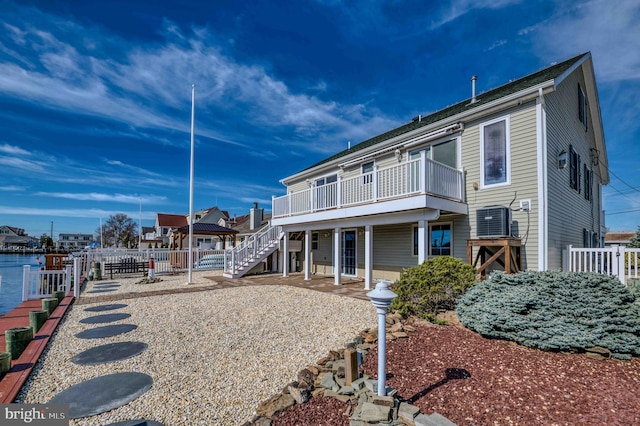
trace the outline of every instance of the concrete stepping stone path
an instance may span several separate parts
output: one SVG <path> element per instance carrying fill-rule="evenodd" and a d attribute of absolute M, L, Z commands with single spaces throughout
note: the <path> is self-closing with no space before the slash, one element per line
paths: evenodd
<path fill-rule="evenodd" d="M 147 343 L 131 341 L 124 342 L 120 342 L 107 344 L 91 348 L 76 355 L 72 358 L 72 362 L 81 365 L 92 365 L 118 361 L 130 358 L 139 354 L 146 350 L 148 346 Z"/>
<path fill-rule="evenodd" d="M 134 400 L 149 390 L 154 382 L 148 374 L 133 372 L 121 372 L 94 378 L 75 385 L 61 392 L 50 400 L 47 404 L 69 404 L 69 417 L 73 419 L 97 415 L 122 406 Z"/>
<path fill-rule="evenodd" d="M 125 421 L 123 422 L 111 423 L 105 426 L 163 426 L 165 425 L 156 421 L 142 419 L 138 419 L 136 420 Z"/>
<path fill-rule="evenodd" d="M 84 324 L 95 324 L 113 322 L 122 320 L 131 317 L 131 314 L 125 313 L 113 313 L 109 314 L 103 314 L 85 318 L 79 321 Z"/>
<path fill-rule="evenodd" d="M 99 327 L 94 328 L 83 331 L 75 335 L 77 337 L 83 339 L 91 339 L 111 337 L 126 333 L 131 331 L 137 328 L 137 325 L 131 324 L 117 324 L 115 325 L 111 325 Z"/>
<path fill-rule="evenodd" d="M 84 309 L 85 312 L 100 312 L 105 311 L 114 310 L 122 308 L 129 306 L 128 305 L 120 303 L 118 304 L 111 304 L 101 305 L 89 307 Z"/>

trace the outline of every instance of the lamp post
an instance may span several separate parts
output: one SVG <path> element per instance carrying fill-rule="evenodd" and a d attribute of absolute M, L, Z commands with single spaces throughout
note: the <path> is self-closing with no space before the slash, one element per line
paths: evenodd
<path fill-rule="evenodd" d="M 376 307 L 378 318 L 378 379 L 377 383 L 378 387 L 378 396 L 386 396 L 386 316 L 387 310 L 393 299 L 397 297 L 395 293 L 389 289 L 390 281 L 381 280 L 376 285 L 375 289 L 367 293 L 367 297 L 371 299 L 372 304 Z"/>

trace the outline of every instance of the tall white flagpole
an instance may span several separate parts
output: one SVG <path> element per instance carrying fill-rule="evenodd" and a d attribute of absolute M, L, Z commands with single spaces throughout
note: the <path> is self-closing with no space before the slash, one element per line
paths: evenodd
<path fill-rule="evenodd" d="M 142 248 L 141 246 L 142 240 L 142 222 L 141 224 L 142 215 L 141 198 L 139 198 L 139 237 L 138 248 L 139 252 Z"/>
<path fill-rule="evenodd" d="M 192 100 L 191 123 L 191 142 L 190 165 L 190 183 L 189 206 L 189 231 L 188 270 L 188 280 L 187 284 L 192 284 L 193 264 L 193 199 L 194 177 L 194 141 L 195 119 L 195 84 L 192 84 Z"/>

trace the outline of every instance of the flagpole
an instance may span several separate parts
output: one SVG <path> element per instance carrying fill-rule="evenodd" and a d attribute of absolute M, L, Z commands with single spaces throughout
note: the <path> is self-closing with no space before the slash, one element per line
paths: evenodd
<path fill-rule="evenodd" d="M 192 84 L 192 100 L 191 123 L 191 129 L 190 174 L 189 210 L 189 239 L 188 262 L 188 280 L 187 284 L 192 284 L 193 262 L 193 197 L 194 175 L 194 141 L 195 119 L 195 84 Z"/>

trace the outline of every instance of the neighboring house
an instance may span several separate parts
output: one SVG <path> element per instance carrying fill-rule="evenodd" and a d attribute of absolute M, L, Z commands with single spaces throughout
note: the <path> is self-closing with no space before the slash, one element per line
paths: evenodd
<path fill-rule="evenodd" d="M 25 233 L 24 229 L 20 228 L 3 225 L 4 226 L 0 226 L 0 249 L 16 249 L 21 248 L 30 247 L 32 239 Z"/>
<path fill-rule="evenodd" d="M 156 240 L 161 239 L 163 244 L 170 244 L 170 234 L 173 229 L 177 229 L 188 224 L 186 215 L 182 215 L 159 213 L 157 215 L 155 226 L 155 234 L 152 238 L 146 237 L 146 239 L 151 239 Z"/>
<path fill-rule="evenodd" d="M 287 195 L 273 198 L 271 226 L 281 226 L 285 234 L 283 252 L 288 252 L 292 234 L 304 232 L 305 244 L 301 254 L 305 272 L 333 275 L 338 285 L 342 277 L 364 277 L 367 287 L 373 279 L 396 279 L 404 268 L 414 266 L 433 256 L 449 255 L 468 261 L 468 239 L 515 237 L 520 243 L 522 268 L 526 270 L 561 269 L 563 248 L 570 244 L 577 247 L 600 246 L 604 232 L 601 187 L 609 182 L 607 156 L 591 53 L 586 53 L 480 94 L 475 95 L 475 76 L 472 80 L 472 97 L 362 142 L 283 179 Z M 285 274 L 292 269 L 290 257 L 285 256 L 282 267 Z"/>
<path fill-rule="evenodd" d="M 93 240 L 93 234 L 72 234 L 60 233 L 56 245 L 57 248 L 67 250 L 77 250 L 82 249 L 88 246 Z"/>
<path fill-rule="evenodd" d="M 627 231 L 610 231 L 605 234 L 604 243 L 605 246 L 610 246 L 614 245 L 627 246 L 630 242 L 631 238 L 635 237 L 637 232 Z"/>

